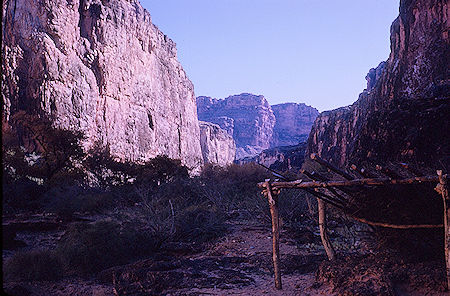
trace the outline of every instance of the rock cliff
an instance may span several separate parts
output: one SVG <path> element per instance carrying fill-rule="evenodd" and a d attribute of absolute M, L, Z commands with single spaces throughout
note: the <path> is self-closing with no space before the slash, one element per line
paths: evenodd
<path fill-rule="evenodd" d="M 305 158 L 305 153 L 307 144 L 304 142 L 297 145 L 274 147 L 276 148 L 270 148 L 263 151 L 256 156 L 252 157 L 247 157 L 237 161 L 236 162 L 240 164 L 254 162 L 262 164 L 265 166 L 277 171 L 280 172 L 291 170 L 299 169 L 301 168 Z"/>
<path fill-rule="evenodd" d="M 216 99 L 202 96 L 197 98 L 198 115 L 200 120 L 211 122 L 218 124 L 221 128 L 226 130 L 235 140 L 237 148 L 236 159 L 240 159 L 257 155 L 265 149 L 278 146 L 293 145 L 306 141 L 308 135 L 311 127 L 318 113 L 316 109 L 303 104 L 289 103 L 270 106 L 264 97 L 245 93 L 243 94 L 231 96 L 224 99 Z"/>
<path fill-rule="evenodd" d="M 305 104 L 300 103 L 285 103 L 271 106 L 276 119 L 270 146 L 272 147 L 283 146 L 296 145 L 301 142 L 306 142 L 312 126 L 319 113 L 318 110 Z"/>
<path fill-rule="evenodd" d="M 198 168 L 202 161 L 199 137 L 200 137 L 193 86 L 177 59 L 176 44 L 152 24 L 150 14 L 135 0 L 45 0 L 41 1 L 23 0 L 5 0 L 3 4 L 2 80 L 3 120 L 7 122 L 20 110 L 50 118 L 56 127 L 83 131 L 87 137 L 85 145 L 89 146 L 96 142 L 109 146 L 112 155 L 122 160 L 139 161 L 159 155 L 165 155 L 180 160 L 190 168 Z"/>
<path fill-rule="evenodd" d="M 272 135 L 275 119 L 273 112 L 268 102 L 264 97 L 246 93 L 232 96 L 223 99 L 215 99 L 208 97 L 197 97 L 197 104 L 199 120 L 211 122 L 218 124 L 225 130 L 232 132 L 237 148 L 236 157 L 237 159 L 256 154 L 269 147 L 270 140 Z M 231 118 L 232 120 L 225 121 L 224 118 Z M 229 123 L 227 126 L 225 122 Z"/>
<path fill-rule="evenodd" d="M 391 162 L 405 161 L 440 168 L 449 166 L 450 142 L 447 136 L 450 130 L 450 83 L 448 67 L 449 63 L 449 11 L 448 2 L 444 0 L 402 0 L 400 4 L 400 14 L 391 27 L 391 52 L 388 60 L 369 72 L 366 78 L 368 82 L 367 89 L 360 94 L 359 98 L 353 105 L 335 110 L 321 113 L 315 122 L 308 141 L 308 153 L 314 152 L 337 165 L 346 166 L 352 163 L 364 162 L 393 161 Z"/>
<path fill-rule="evenodd" d="M 232 136 L 228 134 L 225 130 L 221 129 L 220 126 L 209 122 L 205 122 L 199 121 L 200 129 L 200 139 L 201 147 L 203 158 L 204 164 L 208 163 L 217 165 L 222 166 L 226 166 L 233 163 L 235 158 L 236 150 L 236 146 Z"/>

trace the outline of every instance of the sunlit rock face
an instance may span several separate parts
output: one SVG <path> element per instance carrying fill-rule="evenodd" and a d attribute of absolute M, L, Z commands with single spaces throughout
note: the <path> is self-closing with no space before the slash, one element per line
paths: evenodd
<path fill-rule="evenodd" d="M 305 158 L 305 152 L 307 144 L 304 142 L 296 145 L 286 146 L 282 146 L 271 148 L 264 150 L 256 156 L 252 157 L 248 157 L 238 160 L 237 163 L 241 164 L 253 162 L 258 163 L 277 171 L 282 172 L 296 170 L 298 171 L 301 168 Z"/>
<path fill-rule="evenodd" d="M 312 126 L 319 113 L 318 110 L 303 103 L 285 103 L 271 106 L 276 119 L 270 146 L 273 147 L 295 145 L 301 142 L 306 142 Z"/>
<path fill-rule="evenodd" d="M 315 122 L 308 141 L 308 153 L 314 152 L 338 165 L 347 166 L 352 163 L 386 161 L 398 162 L 402 161 L 442 168 L 449 165 L 450 145 L 448 135 L 450 128 L 449 116 L 450 112 L 450 83 L 448 67 L 449 63 L 449 25 L 447 1 L 431 0 L 420 1 L 412 0 L 400 2 L 400 14 L 391 27 L 391 52 L 387 61 L 382 63 L 375 69 L 371 69 L 366 78 L 368 82 L 367 89 L 360 94 L 359 98 L 353 105 L 335 110 L 321 113 Z"/>
<path fill-rule="evenodd" d="M 4 33 L 2 47 L 2 95 L 4 106 L 2 117 L 7 121 L 20 110 L 35 114 L 43 114 L 52 119 L 55 126 L 84 132 L 87 136 L 86 147 L 96 142 L 109 146 L 111 153 L 122 160 L 141 161 L 162 154 L 180 160 L 190 168 L 198 168 L 202 162 L 199 128 L 193 86 L 177 59 L 175 43 L 152 24 L 150 14 L 135 0 L 45 0 L 41 1 L 23 0 L 6 0 L 3 5 L 4 14 L 3 23 Z"/>
<path fill-rule="evenodd" d="M 275 123 L 275 117 L 271 108 L 264 96 L 244 93 L 243 94 L 231 96 L 224 99 L 215 99 L 208 97 L 197 97 L 197 104 L 199 120 L 211 122 L 218 124 L 222 128 L 226 130 L 230 130 L 232 125 L 232 134 L 237 146 L 236 158 L 238 159 L 247 156 L 254 155 L 269 147 Z M 228 121 L 228 127 L 225 123 L 223 117 L 231 118 L 233 121 Z"/>
<path fill-rule="evenodd" d="M 268 148 L 279 146 L 294 145 L 306 141 L 312 125 L 318 114 L 316 109 L 304 104 L 288 103 L 271 106 L 263 96 L 244 93 L 243 94 L 231 96 L 224 99 L 216 99 L 202 96 L 197 98 L 198 115 L 200 120 L 211 122 L 218 124 L 221 128 L 226 130 L 235 140 L 237 148 L 236 159 L 241 159 L 247 157 L 253 157 Z"/>
<path fill-rule="evenodd" d="M 219 125 L 208 122 L 199 121 L 200 131 L 200 140 L 204 164 L 212 164 L 222 166 L 226 166 L 233 163 L 235 158 L 236 150 L 236 146 L 232 136 L 228 134 L 226 130 L 221 129 Z"/>

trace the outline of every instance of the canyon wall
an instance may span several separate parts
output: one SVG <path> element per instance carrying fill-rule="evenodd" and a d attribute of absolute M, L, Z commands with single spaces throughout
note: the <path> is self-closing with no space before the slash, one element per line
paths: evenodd
<path fill-rule="evenodd" d="M 199 121 L 200 129 L 200 140 L 203 159 L 205 164 L 213 164 L 221 166 L 226 166 L 233 163 L 235 158 L 236 150 L 236 146 L 232 136 L 228 134 L 226 130 L 221 129 L 220 126 L 209 122 Z"/>
<path fill-rule="evenodd" d="M 303 103 L 285 103 L 271 106 L 276 119 L 270 146 L 273 147 L 295 145 L 301 142 L 306 142 L 312 126 L 319 113 L 318 110 Z"/>
<path fill-rule="evenodd" d="M 243 94 L 231 96 L 224 99 L 218 99 L 202 96 L 197 98 L 198 115 L 200 120 L 211 122 L 218 124 L 221 128 L 226 130 L 235 140 L 237 148 L 236 159 L 242 159 L 248 157 L 253 157 L 266 149 L 281 146 L 295 145 L 306 140 L 314 120 L 319 113 L 316 109 L 304 104 L 288 103 L 271 106 L 263 96 L 244 93 Z"/>
<path fill-rule="evenodd" d="M 305 158 L 305 153 L 307 144 L 304 142 L 296 145 L 286 146 L 282 146 L 271 148 L 264 150 L 256 156 L 252 157 L 248 157 L 235 161 L 240 164 L 250 163 L 252 162 L 261 164 L 274 170 L 280 172 L 289 171 L 294 172 L 298 172 L 300 168 L 301 168 Z"/>
<path fill-rule="evenodd" d="M 150 15 L 137 0 L 45 0 L 41 1 L 23 0 L 5 0 L 3 6 L 2 81 L 3 121 L 12 124 L 15 114 L 22 112 L 50 118 L 56 127 L 81 131 L 87 136 L 84 146 L 89 147 L 96 142 L 109 147 L 112 155 L 122 160 L 142 161 L 161 154 L 181 161 L 190 168 L 199 168 L 202 162 L 199 128 L 193 86 L 177 59 L 176 44 L 152 24 Z"/>
<path fill-rule="evenodd" d="M 369 72 L 367 76 L 367 87 L 353 105 L 321 113 L 317 119 L 309 136 L 307 153 L 315 153 L 337 165 L 347 166 L 353 163 L 368 162 L 373 163 L 390 161 L 395 162 L 408 162 L 435 168 L 449 168 L 450 144 L 448 136 L 450 129 L 450 113 L 449 44 L 449 8 L 446 0 L 401 0 L 400 5 L 400 14 L 391 27 L 391 52 L 388 60 Z"/>
<path fill-rule="evenodd" d="M 275 119 L 273 112 L 268 102 L 263 96 L 244 93 L 243 94 L 231 96 L 221 100 L 208 97 L 197 97 L 197 104 L 199 120 L 211 122 L 220 125 L 223 129 L 231 131 L 237 147 L 236 158 L 238 159 L 247 156 L 256 154 L 269 147 L 270 140 L 272 136 Z M 233 120 L 223 120 L 230 117 Z M 230 123 L 228 126 L 225 125 L 226 121 Z"/>

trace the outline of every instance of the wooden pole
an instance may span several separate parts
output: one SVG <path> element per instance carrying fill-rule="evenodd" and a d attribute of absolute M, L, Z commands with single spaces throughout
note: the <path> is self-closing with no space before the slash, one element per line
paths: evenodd
<path fill-rule="evenodd" d="M 327 233 L 326 218 L 326 205 L 321 199 L 317 199 L 318 203 L 319 226 L 319 227 L 321 239 L 327 255 L 330 261 L 335 260 L 335 252 L 333 247 L 330 241 Z"/>
<path fill-rule="evenodd" d="M 301 188 L 305 191 L 312 195 L 313 195 L 319 199 L 323 200 L 325 202 L 330 204 L 339 209 L 344 210 L 345 208 L 344 204 L 341 202 L 319 191 L 309 188 Z"/>
<path fill-rule="evenodd" d="M 323 176 L 316 172 L 311 172 L 311 173 L 307 171 L 302 169 L 303 170 L 300 170 L 301 173 L 309 178 L 314 181 L 320 181 L 322 182 L 329 181 L 331 180 L 324 176 Z M 332 188 L 326 188 L 332 193 L 338 197 L 340 197 L 344 200 L 343 201 L 347 202 L 347 199 L 338 193 L 337 192 L 337 191 Z M 350 191 L 344 188 L 339 188 L 339 190 L 350 196 L 352 195 Z"/>
<path fill-rule="evenodd" d="M 379 186 L 382 185 L 411 184 L 427 182 L 439 182 L 438 176 L 425 176 L 421 177 L 417 177 L 405 179 L 378 178 L 357 179 L 348 181 L 329 181 L 319 182 L 321 181 L 305 182 L 296 181 L 288 182 L 273 182 L 272 186 L 279 188 L 315 188 L 324 187 L 322 188 L 331 187 L 344 187 L 348 186 L 369 185 Z M 259 183 L 258 186 L 263 187 L 265 183 Z"/>
<path fill-rule="evenodd" d="M 265 186 L 269 203 L 272 221 L 273 255 L 274 275 L 275 281 L 275 285 L 276 289 L 280 290 L 282 289 L 282 285 L 280 267 L 279 240 L 279 236 L 280 232 L 279 225 L 278 197 L 278 190 L 272 190 L 270 183 L 266 180 Z"/>
<path fill-rule="evenodd" d="M 355 179 L 353 176 L 340 169 L 328 162 L 318 156 L 317 154 L 313 153 L 310 156 L 311 159 L 322 165 L 326 167 L 330 170 L 340 175 L 346 179 L 349 180 Z"/>
<path fill-rule="evenodd" d="M 397 179 L 402 178 L 397 173 L 390 169 L 386 167 L 382 167 L 381 165 L 376 165 L 376 170 L 380 172 L 386 176 L 392 179 Z"/>
<path fill-rule="evenodd" d="M 407 170 L 412 174 L 416 176 L 423 176 L 423 174 L 419 171 L 409 165 L 410 164 L 405 163 L 400 163 L 401 166 Z"/>
<path fill-rule="evenodd" d="M 447 175 L 444 176 L 442 173 L 442 170 L 438 170 L 437 172 L 439 179 L 439 184 L 437 187 L 437 191 L 441 194 L 443 199 L 444 213 L 444 247 L 446 266 L 447 290 L 450 290 L 450 256 L 449 252 L 450 244 L 450 231 L 449 227 L 450 221 L 450 203 L 448 191 L 448 184 Z"/>

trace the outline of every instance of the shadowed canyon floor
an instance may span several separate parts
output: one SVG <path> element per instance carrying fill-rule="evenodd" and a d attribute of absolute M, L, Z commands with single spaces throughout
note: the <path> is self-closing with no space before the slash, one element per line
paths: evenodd
<path fill-rule="evenodd" d="M 111 295 L 265 295 L 446 295 L 440 287 L 439 280 L 443 278 L 443 271 L 436 267 L 437 262 L 395 264 L 396 259 L 383 259 L 369 251 L 365 252 L 365 244 L 362 239 L 358 250 L 340 250 L 343 255 L 336 264 L 328 264 L 315 226 L 307 226 L 299 231 L 285 227 L 281 234 L 281 259 L 283 290 L 279 291 L 274 288 L 271 252 L 271 225 L 243 219 L 235 212 L 228 221 L 228 232 L 218 240 L 210 244 L 200 252 L 191 252 L 196 247 L 177 244 L 167 247 L 165 252 L 137 262 L 122 266 L 116 266 L 100 272 L 95 279 L 68 278 L 54 282 L 41 281 L 31 282 L 5 282 L 4 287 L 10 295 L 94 295 L 98 296 Z M 17 233 L 16 239 L 26 242 L 28 248 L 45 247 L 51 249 L 62 233 L 61 228 L 55 227 L 51 217 L 43 218 L 36 217 L 23 223 L 10 223 L 6 229 L 13 228 Z M 334 242 L 338 250 L 344 240 L 334 234 Z M 3 252 L 3 260 L 12 254 Z M 48 226 L 46 231 L 34 229 Z M 395 278 L 403 279 L 405 282 L 395 282 Z"/>
<path fill-rule="evenodd" d="M 314 249 L 298 248 L 296 241 L 286 230 L 282 232 L 282 245 L 283 291 L 278 291 L 274 288 L 273 279 L 273 270 L 271 258 L 271 234 L 269 225 L 262 225 L 255 222 L 233 220 L 229 221 L 229 230 L 228 234 L 209 246 L 204 252 L 185 254 L 186 250 L 183 246 L 175 246 L 166 254 L 124 266 L 115 267 L 101 272 L 96 280 L 67 279 L 56 282 L 33 282 L 29 283 L 15 282 L 5 283 L 4 287 L 13 295 L 149 295 L 308 295 L 333 295 L 329 286 L 323 285 L 317 288 L 313 288 L 315 281 L 315 271 L 320 263 L 326 258 L 319 245 Z M 51 229 L 47 232 L 37 235 L 33 238 L 33 234 L 29 230 L 18 233 L 17 238 L 26 240 L 29 245 L 33 239 L 39 244 L 57 238 L 55 229 Z M 51 242 L 47 244 L 51 248 Z"/>
<path fill-rule="evenodd" d="M 281 258 L 283 269 L 283 290 L 279 291 L 274 288 L 272 260 L 271 262 L 272 249 L 270 228 L 253 223 L 249 223 L 234 221 L 232 225 L 231 233 L 225 237 L 206 252 L 194 256 L 189 259 L 195 262 L 210 262 L 204 270 L 198 269 L 210 280 L 207 285 L 185 289 L 169 291 L 167 295 L 289 295 L 332 295 L 330 287 L 313 288 L 315 281 L 314 272 L 319 264 L 325 257 L 323 251 L 305 252 L 298 249 L 295 240 L 286 232 L 282 232 Z"/>

